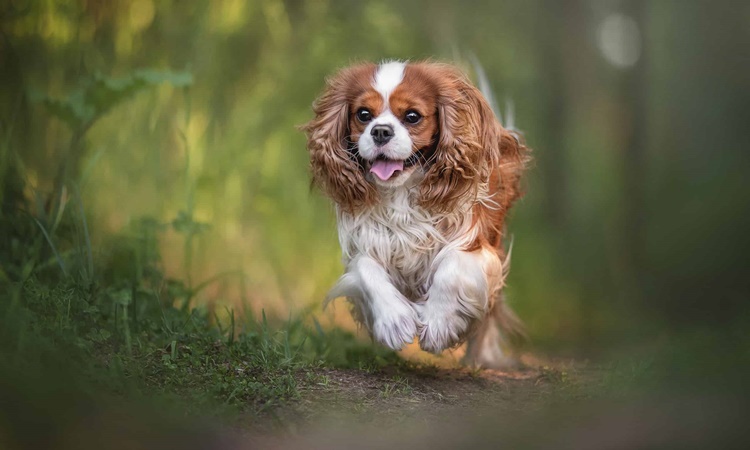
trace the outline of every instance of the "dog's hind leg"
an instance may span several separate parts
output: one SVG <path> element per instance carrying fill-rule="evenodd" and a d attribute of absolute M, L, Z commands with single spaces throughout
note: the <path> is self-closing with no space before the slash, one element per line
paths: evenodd
<path fill-rule="evenodd" d="M 526 338 L 522 323 L 505 302 L 502 293 L 499 293 L 490 312 L 484 317 L 473 334 L 469 337 L 465 356 L 462 361 L 466 366 L 494 369 L 506 369 L 518 367 L 522 364 L 510 351 L 510 344 L 514 341 L 521 341 Z"/>

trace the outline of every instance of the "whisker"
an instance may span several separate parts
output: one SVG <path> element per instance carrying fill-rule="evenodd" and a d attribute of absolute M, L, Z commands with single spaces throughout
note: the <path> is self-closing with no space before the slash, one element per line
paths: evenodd
<path fill-rule="evenodd" d="M 420 162 L 419 160 L 421 167 L 425 170 L 427 170 L 428 166 L 432 164 L 437 158 L 437 153 L 432 153 L 429 158 L 425 158 L 424 155 L 420 155 Z"/>

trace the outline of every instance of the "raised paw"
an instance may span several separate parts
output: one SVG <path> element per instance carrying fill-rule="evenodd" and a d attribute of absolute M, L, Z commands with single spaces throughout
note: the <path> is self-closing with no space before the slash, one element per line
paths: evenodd
<path fill-rule="evenodd" d="M 418 318 L 414 310 L 410 306 L 399 304 L 399 307 L 395 307 L 378 315 L 374 319 L 372 327 L 372 335 L 375 340 L 384 345 L 394 350 L 400 350 L 406 345 L 412 342 L 417 333 L 418 325 Z"/>
<path fill-rule="evenodd" d="M 421 348 L 426 351 L 437 354 L 448 348 L 452 347 L 463 341 L 469 326 L 469 319 L 456 310 L 431 306 L 429 301 L 421 307 L 419 316 L 422 323 L 419 338 L 419 343 Z"/>

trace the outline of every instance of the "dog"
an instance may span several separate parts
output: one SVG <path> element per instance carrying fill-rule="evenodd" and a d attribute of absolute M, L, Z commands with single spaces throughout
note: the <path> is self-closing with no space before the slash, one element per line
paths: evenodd
<path fill-rule="evenodd" d="M 306 134 L 313 182 L 335 203 L 338 232 L 345 271 L 328 295 L 326 302 L 344 296 L 351 302 L 353 317 L 367 329 L 374 340 L 397 351 L 417 338 L 422 349 L 435 354 L 469 340 L 464 363 L 480 367 L 506 367 L 511 361 L 501 346 L 507 336 L 521 334 L 522 324 L 505 303 L 501 292 L 509 269 L 509 253 L 503 246 L 505 220 L 511 206 L 521 196 L 520 179 L 531 156 L 518 134 L 502 127 L 485 97 L 461 71 L 451 65 L 429 61 L 417 62 L 387 61 L 379 64 L 362 63 L 341 70 L 328 79 L 323 93 L 313 103 L 314 118 L 302 127 Z"/>

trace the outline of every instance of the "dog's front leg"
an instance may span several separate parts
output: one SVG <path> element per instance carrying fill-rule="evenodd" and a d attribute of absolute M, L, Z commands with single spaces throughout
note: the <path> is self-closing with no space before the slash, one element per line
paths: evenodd
<path fill-rule="evenodd" d="M 454 249 L 447 249 L 436 258 L 426 300 L 419 308 L 419 316 L 423 324 L 420 334 L 419 342 L 422 349 L 434 353 L 438 353 L 464 340 L 471 325 L 486 315 L 490 308 L 494 292 L 502 284 L 502 265 L 499 257 L 493 249 L 481 248 L 470 252 Z"/>
<path fill-rule="evenodd" d="M 359 256 L 352 259 L 347 265 L 347 270 L 328 295 L 328 300 L 344 296 L 348 297 L 356 309 L 359 317 L 368 329 L 375 340 L 395 350 L 403 348 L 406 344 L 411 343 L 416 335 L 419 323 L 418 316 L 412 303 L 404 297 L 392 283 L 385 269 L 375 260 L 367 256 Z"/>

